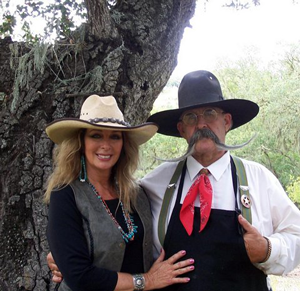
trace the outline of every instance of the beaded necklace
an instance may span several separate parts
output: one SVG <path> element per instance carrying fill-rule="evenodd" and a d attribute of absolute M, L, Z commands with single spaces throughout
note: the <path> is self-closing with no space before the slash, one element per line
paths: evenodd
<path fill-rule="evenodd" d="M 138 226 L 134 226 L 134 221 L 131 215 L 127 212 L 125 212 L 122 201 L 119 202 L 122 210 L 123 216 L 127 225 L 128 233 L 125 232 L 119 224 L 111 212 L 105 201 L 98 192 L 94 186 L 89 181 L 88 183 L 97 197 L 102 203 L 106 211 L 114 222 L 121 233 L 124 240 L 127 243 L 134 240 L 134 234 L 138 232 L 137 231 Z"/>

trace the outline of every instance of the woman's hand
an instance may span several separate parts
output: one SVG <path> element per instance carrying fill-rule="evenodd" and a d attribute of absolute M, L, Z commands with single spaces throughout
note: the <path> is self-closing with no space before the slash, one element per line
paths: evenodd
<path fill-rule="evenodd" d="M 145 280 L 145 290 L 150 290 L 163 288 L 170 285 L 177 283 L 186 283 L 190 281 L 190 277 L 178 277 L 178 276 L 194 270 L 194 265 L 193 267 L 194 260 L 192 258 L 177 262 L 181 258 L 186 255 L 186 251 L 180 251 L 172 256 L 168 259 L 164 261 L 165 253 L 163 249 L 159 257 L 154 263 L 151 268 L 148 272 L 144 274 Z"/>
<path fill-rule="evenodd" d="M 52 281 L 56 283 L 60 283 L 62 281 L 63 277 L 56 264 L 55 263 L 52 255 L 50 251 L 47 256 L 47 262 L 49 267 L 51 271 L 53 276 L 52 277 Z"/>

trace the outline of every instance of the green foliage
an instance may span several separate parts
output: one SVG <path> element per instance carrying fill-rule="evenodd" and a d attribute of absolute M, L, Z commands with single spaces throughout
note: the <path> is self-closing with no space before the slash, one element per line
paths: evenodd
<path fill-rule="evenodd" d="M 4 37 L 8 36 L 12 34 L 15 26 L 16 24 L 16 18 L 12 15 L 10 15 L 7 11 L 2 17 L 2 22 L 0 25 L 0 36 Z"/>
<path fill-rule="evenodd" d="M 86 10 L 83 0 L 56 0 L 40 1 L 24 0 L 25 3 L 14 6 L 12 0 L 8 1 L 6 6 L 2 13 L 0 28 L 0 37 L 4 37 L 10 35 L 17 39 L 17 34 L 21 33 L 21 40 L 24 40 L 28 42 L 36 42 L 39 40 L 48 41 L 54 38 L 69 38 L 71 34 L 72 30 L 74 30 L 79 23 L 86 20 Z M 38 25 L 44 27 L 44 32 L 36 32 L 33 27 Z M 22 32 L 15 32 L 16 29 Z"/>
<path fill-rule="evenodd" d="M 180 156 L 184 154 L 187 148 L 187 144 L 185 140 L 181 138 L 172 137 L 159 134 L 156 134 L 152 139 L 145 144 L 140 147 L 140 166 L 136 173 L 136 177 L 141 178 L 159 165 L 164 161 L 159 159 L 172 159 Z"/>
<path fill-rule="evenodd" d="M 220 68 L 216 73 L 222 85 L 224 96 L 228 98 L 241 98 L 251 100 L 259 104 L 260 108 L 259 114 L 254 120 L 240 128 L 234 130 L 228 134 L 227 144 L 236 144 L 241 143 L 249 139 L 253 134 L 257 133 L 257 138 L 248 146 L 235 152 L 236 155 L 262 163 L 274 173 L 285 187 L 290 183 L 291 176 L 300 176 L 300 148 L 299 144 L 300 140 L 300 91 L 299 87 L 300 77 L 300 51 L 293 46 L 287 52 L 284 58 L 277 63 L 271 63 L 264 67 L 262 66 L 261 61 L 250 55 L 239 61 L 233 64 L 228 65 L 227 63 L 220 64 Z"/>
<path fill-rule="evenodd" d="M 291 177 L 291 182 L 287 187 L 287 192 L 292 201 L 299 207 L 300 207 L 300 176 L 296 177 L 298 178 Z"/>

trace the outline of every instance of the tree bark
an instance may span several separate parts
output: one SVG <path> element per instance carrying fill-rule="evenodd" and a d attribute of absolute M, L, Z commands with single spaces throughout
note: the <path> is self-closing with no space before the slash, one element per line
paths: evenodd
<path fill-rule="evenodd" d="M 110 15 L 108 6 L 106 0 L 85 0 L 85 4 L 87 9 L 89 23 L 90 29 L 92 34 L 99 37 L 100 38 L 108 38 L 112 37 L 114 38 L 118 36 L 118 34 L 116 28 Z M 98 15 L 101 15 L 101 17 L 94 17 Z"/>
<path fill-rule="evenodd" d="M 116 5 L 107 9 L 105 1 L 86 0 L 89 18 L 88 24 L 84 24 L 67 39 L 58 41 L 53 45 L 40 45 L 30 46 L 25 43 L 13 43 L 9 37 L 0 41 L 0 106 L 0 217 L 0 289 L 4 291 L 25 290 L 53 290 L 50 272 L 46 263 L 46 255 L 49 250 L 45 234 L 47 222 L 47 208 L 42 201 L 45 183 L 51 171 L 51 164 L 53 144 L 47 137 L 44 131 L 46 124 L 57 118 L 78 116 L 81 105 L 87 95 L 94 93 L 101 95 L 114 94 L 126 120 L 135 125 L 145 121 L 157 96 L 165 85 L 175 67 L 180 43 L 184 30 L 188 26 L 195 9 L 195 0 L 136 0 L 118 1 Z"/>

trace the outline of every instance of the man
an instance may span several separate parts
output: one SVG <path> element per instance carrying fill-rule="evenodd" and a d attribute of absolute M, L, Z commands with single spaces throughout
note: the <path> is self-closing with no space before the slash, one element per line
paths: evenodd
<path fill-rule="evenodd" d="M 183 163 L 178 175 L 173 177 L 179 162 L 165 162 L 142 179 L 141 183 L 150 200 L 153 218 L 154 251 L 156 258 L 161 249 L 165 249 L 167 258 L 179 250 L 186 250 L 188 256 L 195 259 L 195 270 L 190 273 L 190 283 L 170 286 L 167 290 L 212 291 L 261 291 L 270 290 L 266 274 L 282 275 L 289 272 L 300 263 L 300 212 L 289 199 L 275 176 L 264 167 L 256 163 L 243 160 L 250 193 L 247 202 L 240 199 L 235 165 L 228 151 L 218 145 L 225 143 L 226 133 L 248 122 L 258 114 L 258 105 L 250 101 L 238 99 L 224 100 L 218 79 L 208 71 L 195 71 L 186 75 L 181 82 L 178 94 L 179 108 L 160 112 L 151 116 L 148 121 L 157 123 L 161 134 L 185 138 L 188 143 L 195 141 L 193 154 Z M 195 181 L 200 185 L 201 176 L 207 187 L 203 190 L 212 201 L 208 202 L 198 192 L 194 202 L 185 205 L 186 196 L 191 197 L 190 187 Z M 245 205 L 251 209 L 252 225 L 238 213 Z M 208 176 L 198 175 L 202 168 L 206 168 L 209 172 Z M 174 190 L 169 202 L 165 198 L 170 194 L 164 195 L 169 189 Z M 184 212 L 186 208 L 194 217 L 186 219 Z M 201 205 L 207 205 L 208 213 L 201 210 Z"/>
<path fill-rule="evenodd" d="M 263 166 L 253 162 L 242 160 L 244 165 L 250 191 L 250 196 L 247 201 L 241 201 L 238 192 L 235 166 L 228 151 L 218 148 L 216 141 L 209 136 L 216 136 L 221 143 L 225 143 L 226 133 L 248 122 L 256 116 L 259 110 L 258 106 L 251 101 L 238 99 L 224 100 L 218 79 L 208 71 L 195 71 L 186 75 L 181 82 L 178 94 L 179 108 L 160 112 L 149 117 L 148 121 L 159 124 L 159 133 L 172 136 L 183 137 L 189 143 L 195 132 L 204 132 L 194 146 L 194 153 L 188 157 L 179 177 L 174 184 L 170 182 L 178 163 L 165 162 L 146 176 L 141 182 L 151 202 L 154 227 L 154 237 L 156 257 L 162 247 L 165 249 L 167 257 L 181 249 L 185 249 L 188 255 L 195 259 L 195 269 L 191 275 L 191 281 L 185 285 L 170 286 L 168 290 L 194 290 L 205 291 L 209 290 L 248 291 L 270 290 L 266 274 L 282 275 L 289 272 L 300 263 L 300 212 L 289 199 L 275 176 Z M 194 201 L 195 209 L 191 210 L 195 217 L 188 222 L 190 229 L 186 231 L 182 210 L 186 196 L 202 168 L 209 169 L 208 178 L 212 188 L 211 208 L 208 220 L 200 233 L 203 215 L 200 206 L 201 192 Z M 163 214 L 162 206 L 167 188 L 175 188 L 173 196 L 164 208 L 167 209 L 165 224 L 161 218 Z M 243 204 L 251 210 L 252 225 L 238 213 Z M 160 235 L 158 229 L 163 229 Z"/>

